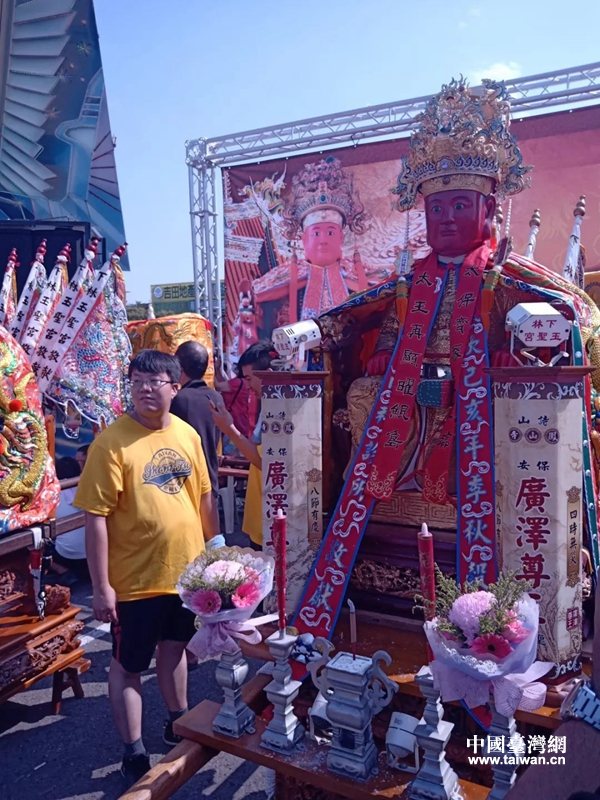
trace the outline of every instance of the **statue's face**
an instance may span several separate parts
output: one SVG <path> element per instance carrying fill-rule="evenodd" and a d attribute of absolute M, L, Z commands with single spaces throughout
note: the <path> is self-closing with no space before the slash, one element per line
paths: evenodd
<path fill-rule="evenodd" d="M 303 233 L 303 243 L 306 259 L 311 263 L 318 266 L 329 266 L 342 258 L 343 231 L 342 226 L 331 222 L 319 222 L 307 226 Z"/>
<path fill-rule="evenodd" d="M 467 254 L 481 245 L 490 238 L 492 222 L 496 204 L 492 196 L 487 197 L 474 190 L 458 189 L 434 193 L 425 198 L 427 233 L 428 242 L 434 252 L 439 255 L 451 258 Z"/>

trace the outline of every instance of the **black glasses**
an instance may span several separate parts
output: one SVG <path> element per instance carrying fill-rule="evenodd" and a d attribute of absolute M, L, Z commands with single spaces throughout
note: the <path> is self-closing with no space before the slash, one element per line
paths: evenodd
<path fill-rule="evenodd" d="M 174 382 L 168 380 L 156 379 L 136 379 L 134 380 L 130 380 L 129 382 L 132 389 L 138 391 L 146 386 L 152 391 L 156 391 L 166 384 L 173 384 Z"/>

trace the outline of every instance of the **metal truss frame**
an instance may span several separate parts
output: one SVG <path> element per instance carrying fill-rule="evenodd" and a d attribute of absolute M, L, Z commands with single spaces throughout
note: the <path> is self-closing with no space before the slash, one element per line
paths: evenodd
<path fill-rule="evenodd" d="M 217 198 L 221 193 L 220 171 L 222 167 L 346 145 L 357 145 L 368 141 L 381 140 L 409 134 L 413 130 L 415 117 L 423 111 L 430 95 L 389 104 L 368 107 L 220 137 L 195 139 L 186 142 L 186 161 L 189 172 L 190 206 L 196 310 L 211 320 L 220 341 L 222 337 L 222 318 L 218 252 L 219 215 L 217 209 Z M 517 118 L 548 111 L 562 106 L 579 107 L 600 101 L 600 62 L 506 81 L 504 81 L 510 94 L 513 117 Z"/>

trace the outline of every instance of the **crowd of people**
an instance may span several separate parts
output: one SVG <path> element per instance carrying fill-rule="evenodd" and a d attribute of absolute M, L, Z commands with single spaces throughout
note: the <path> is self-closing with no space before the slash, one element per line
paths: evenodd
<path fill-rule="evenodd" d="M 183 606 L 174 586 L 181 572 L 202 550 L 226 546 L 218 514 L 220 452 L 234 452 L 250 462 L 242 529 L 253 549 L 261 548 L 261 418 L 252 430 L 249 412 L 250 393 L 261 398 L 260 370 L 269 370 L 276 355 L 268 342 L 255 342 L 240 358 L 233 378 L 226 377 L 220 358 L 215 358 L 215 390 L 204 381 L 210 357 L 204 346 L 192 340 L 181 345 L 174 356 L 151 350 L 141 351 L 128 365 L 133 408 L 98 435 L 91 445 L 80 448 L 74 457 L 57 459 L 57 474 L 62 481 L 79 477 L 78 485 L 63 489 L 57 516 L 64 517 L 79 509 L 85 511 L 85 526 L 56 537 L 53 565 L 56 581 L 69 585 L 89 571 L 93 589 L 92 610 L 97 621 L 110 624 L 112 651 L 109 679 L 109 699 L 115 726 L 124 746 L 121 772 L 129 787 L 151 767 L 142 736 L 142 675 L 156 656 L 157 679 L 168 713 L 163 736 L 166 745 L 173 746 L 180 740 L 173 730 L 173 722 L 187 711 L 188 660 L 185 648 L 195 632 L 195 616 Z"/>

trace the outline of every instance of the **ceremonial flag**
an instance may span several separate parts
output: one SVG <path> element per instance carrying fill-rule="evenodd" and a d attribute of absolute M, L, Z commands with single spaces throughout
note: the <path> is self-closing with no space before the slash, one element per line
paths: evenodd
<path fill-rule="evenodd" d="M 22 292 L 17 304 L 15 316 L 10 331 L 14 338 L 20 341 L 22 331 L 25 330 L 29 319 L 44 289 L 47 279 L 44 262 L 47 240 L 44 238 L 38 247 L 33 261 L 31 265 L 26 284 Z"/>
<path fill-rule="evenodd" d="M 117 283 L 120 257 L 125 251 L 125 246 L 118 248 L 107 263 L 97 270 L 92 284 L 71 309 L 61 329 L 53 326 L 45 328 L 43 344 L 37 347 L 37 372 L 40 389 L 48 399 L 63 409 L 74 407 L 94 424 L 100 426 L 109 424 L 125 412 L 128 404 L 128 393 L 126 381 L 131 347 L 125 330 L 126 310 L 119 296 Z"/>
<path fill-rule="evenodd" d="M 85 251 L 83 259 L 71 281 L 68 281 L 67 262 L 70 246 L 66 245 L 61 252 L 43 293 L 34 310 L 29 324 L 21 337 L 21 345 L 31 358 L 33 370 L 37 377 L 40 360 L 38 348 L 44 350 L 44 343 L 46 328 L 53 329 L 60 334 L 72 307 L 82 290 L 82 286 L 91 284 L 93 276 L 92 263 L 97 254 L 97 240 L 94 239 Z"/>
<path fill-rule="evenodd" d="M 14 319 L 16 308 L 16 298 L 17 294 L 16 287 L 16 267 L 18 266 L 17 257 L 17 252 L 14 247 L 9 255 L 0 293 L 0 324 L 8 329 Z"/>

